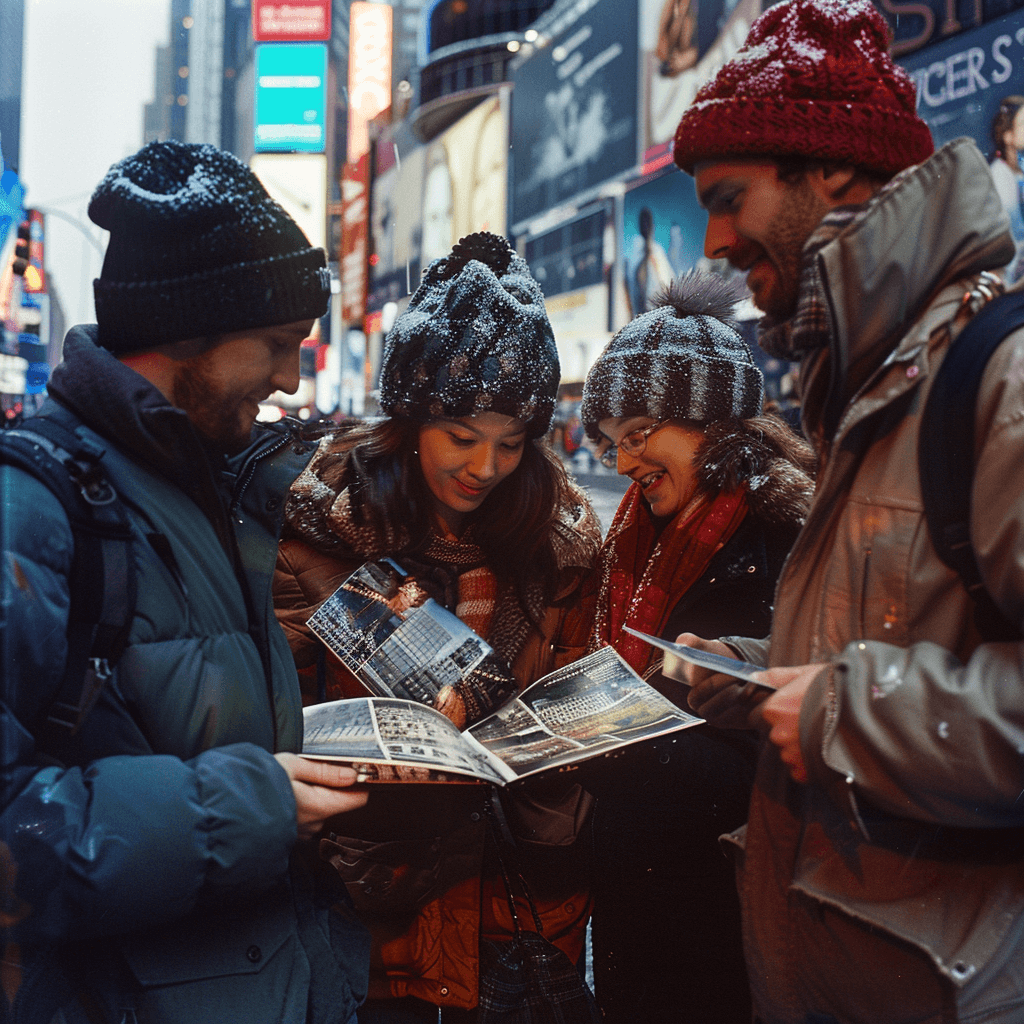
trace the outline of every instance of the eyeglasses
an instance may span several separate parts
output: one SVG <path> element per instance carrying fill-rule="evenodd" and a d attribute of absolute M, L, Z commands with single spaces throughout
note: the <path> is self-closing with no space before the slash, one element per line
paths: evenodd
<path fill-rule="evenodd" d="M 633 430 L 622 437 L 617 445 L 613 444 L 608 446 L 598 457 L 599 461 L 608 468 L 617 468 L 618 451 L 620 447 L 628 456 L 638 457 L 645 452 L 648 437 L 654 432 L 671 421 L 665 418 L 645 428 Z"/>

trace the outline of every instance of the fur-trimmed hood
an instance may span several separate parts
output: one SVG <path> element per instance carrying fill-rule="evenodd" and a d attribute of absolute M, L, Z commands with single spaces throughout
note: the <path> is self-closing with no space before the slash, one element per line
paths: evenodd
<path fill-rule="evenodd" d="M 811 448 L 804 440 L 792 433 L 782 420 L 774 416 L 763 416 L 743 421 L 719 421 L 706 425 L 704 439 L 694 455 L 700 489 L 712 495 L 746 485 L 748 507 L 756 517 L 767 523 L 783 525 L 800 525 L 806 518 L 814 488 L 814 456 Z"/>

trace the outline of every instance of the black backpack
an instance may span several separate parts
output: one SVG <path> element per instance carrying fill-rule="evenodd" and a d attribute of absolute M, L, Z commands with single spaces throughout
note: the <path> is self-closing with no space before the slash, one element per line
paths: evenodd
<path fill-rule="evenodd" d="M 918 452 L 918 458 L 923 504 L 932 543 L 943 562 L 957 572 L 975 603 L 975 622 L 984 640 L 1021 640 L 1021 629 L 1006 619 L 985 588 L 970 539 L 971 494 L 974 471 L 974 424 L 977 393 L 988 358 L 1008 335 L 1024 325 L 1024 292 L 1013 292 L 990 300 L 966 325 L 949 348 L 936 375 L 922 415 Z"/>
<path fill-rule="evenodd" d="M 73 534 L 74 550 L 69 585 L 70 602 L 67 640 L 68 650 L 65 674 L 54 701 L 48 706 L 37 737 L 45 746 L 56 750 L 80 728 L 126 645 L 136 603 L 137 585 L 132 546 L 132 533 L 125 506 L 105 476 L 100 460 L 105 450 L 83 435 L 80 421 L 71 412 L 50 399 L 38 415 L 25 419 L 12 428 L 0 430 L 0 463 L 13 466 L 36 477 L 61 501 Z"/>

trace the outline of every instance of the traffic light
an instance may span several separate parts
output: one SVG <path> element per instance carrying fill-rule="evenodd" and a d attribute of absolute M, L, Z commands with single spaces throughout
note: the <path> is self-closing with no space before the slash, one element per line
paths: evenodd
<path fill-rule="evenodd" d="M 19 224 L 17 231 L 17 236 L 14 253 L 14 258 L 12 268 L 15 275 L 23 276 L 29 265 L 30 247 L 30 236 L 31 230 L 29 221 L 26 219 Z"/>
<path fill-rule="evenodd" d="M 19 224 L 12 267 L 13 273 L 23 277 L 23 288 L 25 293 L 40 293 L 46 290 L 44 263 L 44 227 L 43 214 L 39 211 L 32 209 L 26 211 L 27 217 Z"/>

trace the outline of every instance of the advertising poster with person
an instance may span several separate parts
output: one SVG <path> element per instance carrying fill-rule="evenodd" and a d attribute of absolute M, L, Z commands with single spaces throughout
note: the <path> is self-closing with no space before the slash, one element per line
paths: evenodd
<path fill-rule="evenodd" d="M 511 226 L 517 233 L 525 222 L 571 199 L 576 203 L 591 196 L 600 184 L 629 172 L 637 163 L 637 6 L 615 0 L 599 0 L 591 5 L 578 5 L 549 27 L 552 42 L 532 54 L 513 71 Z"/>
<path fill-rule="evenodd" d="M 768 4 L 758 0 L 641 0 L 639 11 L 641 74 L 643 80 L 642 147 L 645 163 L 663 156 L 670 160 L 670 144 L 682 113 L 691 103 L 697 91 L 742 45 L 754 20 Z"/>
<path fill-rule="evenodd" d="M 990 169 L 1010 219 L 1017 246 L 1017 257 L 1003 270 L 1008 283 L 1022 279 L 1024 271 L 1024 113 L 1024 11 L 1016 11 L 900 59 L 900 63 L 910 72 L 917 90 L 919 116 L 928 123 L 937 147 L 965 134 L 974 138 L 989 162 Z"/>

